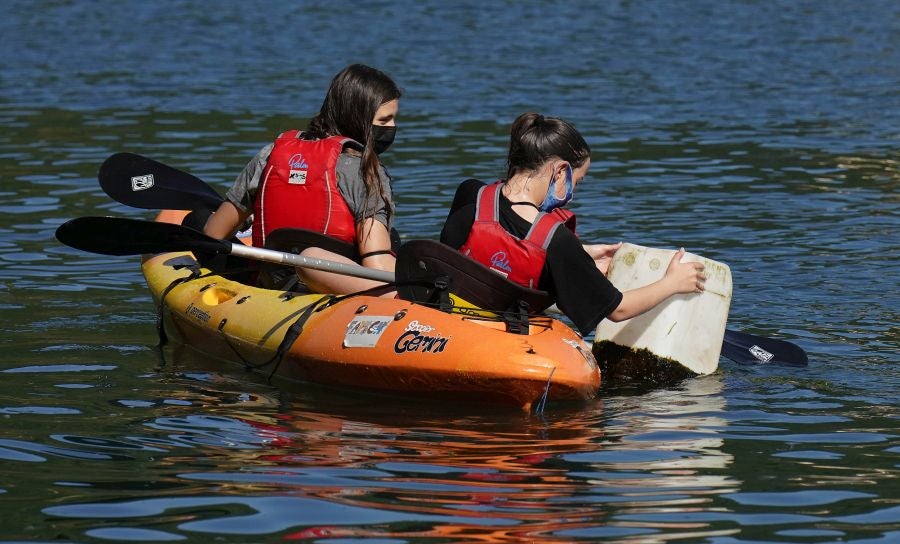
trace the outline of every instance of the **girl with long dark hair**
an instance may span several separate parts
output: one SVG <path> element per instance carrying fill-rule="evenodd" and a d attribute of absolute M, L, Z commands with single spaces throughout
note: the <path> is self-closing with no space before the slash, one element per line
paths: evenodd
<path fill-rule="evenodd" d="M 273 143 L 266 146 L 248 163 L 226 195 L 226 200 L 206 223 L 204 230 L 208 235 L 224 239 L 234 234 L 239 226 L 253 214 L 253 245 L 264 247 L 271 232 L 283 228 L 306 229 L 329 237 L 328 248 L 347 246 L 340 254 L 317 247 L 306 248 L 301 255 L 349 263 L 356 262 L 375 269 L 393 271 L 395 259 L 391 251 L 390 229 L 394 211 L 389 176 L 378 157 L 393 141 L 401 92 L 393 81 L 381 71 L 361 64 L 347 66 L 333 78 L 318 114 L 312 118 L 305 131 L 293 130 L 282 133 Z M 373 287 L 377 282 L 320 271 L 298 269 L 298 274 L 313 291 L 327 293 L 347 293 Z"/>

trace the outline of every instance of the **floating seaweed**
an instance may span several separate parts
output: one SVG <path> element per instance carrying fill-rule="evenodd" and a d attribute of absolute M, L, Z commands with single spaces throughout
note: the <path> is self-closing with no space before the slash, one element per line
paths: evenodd
<path fill-rule="evenodd" d="M 619 345 L 607 340 L 593 343 L 593 353 L 599 365 L 604 386 L 633 385 L 638 385 L 650 387 L 669 384 L 698 375 L 673 359 L 659 356 L 644 348 L 636 349 Z"/>

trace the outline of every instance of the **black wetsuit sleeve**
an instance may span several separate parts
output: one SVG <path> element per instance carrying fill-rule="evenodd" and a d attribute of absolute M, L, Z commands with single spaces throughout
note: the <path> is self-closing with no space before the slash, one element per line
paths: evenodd
<path fill-rule="evenodd" d="M 469 205 L 473 205 L 476 203 L 478 192 L 485 184 L 477 179 L 467 179 L 458 186 L 450 210 L 451 214 L 463 207 Z"/>
<path fill-rule="evenodd" d="M 622 301 L 622 295 L 596 267 L 595 263 L 584 249 L 579 240 L 571 231 L 561 226 L 556 231 L 548 248 L 547 259 L 540 287 L 551 292 L 556 298 L 558 307 L 568 316 L 582 335 L 591 334 L 602 320 L 615 310 Z"/>
<path fill-rule="evenodd" d="M 485 185 L 477 179 L 469 179 L 460 184 L 456 191 L 452 205 L 440 236 L 441 242 L 458 250 L 468 238 L 475 216 L 476 202 L 478 190 Z"/>

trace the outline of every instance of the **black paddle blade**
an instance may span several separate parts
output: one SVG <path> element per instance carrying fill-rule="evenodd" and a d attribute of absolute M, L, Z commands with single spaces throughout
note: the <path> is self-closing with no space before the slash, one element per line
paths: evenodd
<path fill-rule="evenodd" d="M 761 364 L 803 367 L 808 365 L 808 358 L 806 352 L 798 346 L 788 341 L 766 338 L 726 329 L 722 349 L 722 355 L 740 364 L 749 365 L 757 365 Z"/>
<path fill-rule="evenodd" d="M 113 217 L 83 217 L 70 220 L 56 229 L 56 238 L 61 242 L 71 247 L 88 252 L 106 255 L 134 255 L 181 251 L 201 251 L 230 254 L 231 243 L 209 237 L 202 233 L 180 225 Z"/>
<path fill-rule="evenodd" d="M 104 161 L 99 170 L 98 179 L 103 190 L 116 201 L 133 207 L 145 209 L 216 210 L 223 199 L 209 184 L 190 174 L 137 154 L 129 153 L 116 153 Z"/>

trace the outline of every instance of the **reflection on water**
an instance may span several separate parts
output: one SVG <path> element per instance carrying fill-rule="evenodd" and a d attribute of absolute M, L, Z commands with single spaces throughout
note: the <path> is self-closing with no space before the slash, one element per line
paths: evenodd
<path fill-rule="evenodd" d="M 819 427 L 841 423 L 839 418 L 818 415 L 827 403 L 804 391 L 785 389 L 771 410 L 752 394 L 737 398 L 734 408 L 722 393 L 731 385 L 721 375 L 686 381 L 681 386 L 637 396 L 612 396 L 584 407 L 559 406 L 542 417 L 474 415 L 468 412 L 400 403 L 384 404 L 323 389 L 292 392 L 272 389 L 203 370 L 200 362 L 172 368 L 158 377 L 170 383 L 173 397 L 140 407 L 167 406 L 168 415 L 137 419 L 131 435 L 113 439 L 77 434 L 47 436 L 46 443 L 3 441 L 4 459 L 20 462 L 46 461 L 56 457 L 100 463 L 128 459 L 146 466 L 146 472 L 110 481 L 111 471 L 70 470 L 67 479 L 50 485 L 72 499 L 41 509 L 59 531 L 74 530 L 89 521 L 85 535 L 107 539 L 166 539 L 201 535 L 280 535 L 284 538 L 353 537 L 412 539 L 430 537 L 480 540 L 637 538 L 642 542 L 663 542 L 738 534 L 746 527 L 765 527 L 771 538 L 795 534 L 798 526 L 817 534 L 844 535 L 846 531 L 890 531 L 898 509 L 888 504 L 867 508 L 879 493 L 867 490 L 890 464 L 869 461 L 863 469 L 851 448 L 888 441 L 889 435 L 877 432 L 817 433 Z M 814 491 L 789 483 L 787 477 L 816 484 Z M 771 465 L 769 474 L 758 471 L 761 464 Z"/>
<path fill-rule="evenodd" d="M 330 391 L 288 398 L 278 407 L 273 392 L 214 405 L 214 413 L 196 413 L 193 408 L 201 401 L 234 397 L 224 390 L 233 383 L 209 373 L 188 371 L 174 378 L 190 385 L 184 396 L 185 415 L 155 418 L 142 422 L 143 435 L 113 442 L 72 436 L 55 440 L 97 452 L 151 450 L 159 458 L 154 473 L 174 463 L 179 472 L 153 481 L 170 480 L 168 485 L 155 485 L 155 497 L 107 502 L 86 501 L 45 508 L 44 513 L 55 518 L 111 520 L 91 535 L 110 538 L 121 531 L 159 531 L 161 521 L 168 535 L 199 533 L 302 536 L 463 537 L 476 534 L 497 539 L 567 537 L 611 521 L 607 505 L 622 513 L 707 502 L 708 495 L 732 492 L 739 483 L 699 472 L 726 468 L 732 456 L 722 453 L 717 429 L 723 427 L 721 381 L 715 377 L 693 381 L 680 391 L 677 411 L 657 412 L 667 403 L 651 398 L 642 411 L 619 420 L 608 420 L 603 401 L 582 409 L 561 409 L 540 420 L 522 414 L 513 418 L 438 411 L 430 416 L 415 405 L 372 406 L 371 399 L 342 399 L 329 405 Z M 90 479 L 72 484 L 111 490 Z M 190 490 L 190 496 L 170 494 L 173 489 Z M 277 409 L 266 416 L 263 406 Z"/>
<path fill-rule="evenodd" d="M 854 412 L 865 404 L 785 384 L 766 393 L 751 385 L 753 377 L 719 374 L 636 395 L 610 395 L 586 405 L 558 405 L 540 417 L 524 414 L 474 414 L 465 407 L 451 408 L 317 388 L 276 389 L 250 374 L 213 371 L 209 361 L 178 358 L 159 369 L 155 357 L 141 351 L 125 363 L 144 366 L 143 386 L 137 390 L 120 381 L 121 370 L 111 365 L 23 365 L 3 372 L 9 381 L 41 377 L 39 396 L 54 388 L 64 392 L 37 409 L 6 397 L 6 417 L 32 416 L 42 427 L 0 440 L 0 459 L 9 466 L 38 463 L 52 469 L 32 477 L 31 483 L 67 499 L 40 508 L 58 533 L 114 540 L 162 540 L 207 534 L 232 537 L 278 535 L 284 538 L 355 537 L 412 539 L 430 537 L 479 540 L 634 538 L 647 543 L 740 534 L 746 527 L 765 526 L 770 537 L 789 535 L 798 527 L 837 534 L 890 531 L 892 507 L 876 505 L 878 474 L 891 473 L 896 453 L 890 428 Z M 65 404 L 86 415 L 107 414 L 99 423 L 59 432 Z M 846 426 L 852 418 L 857 431 L 831 432 L 835 425 Z"/>

